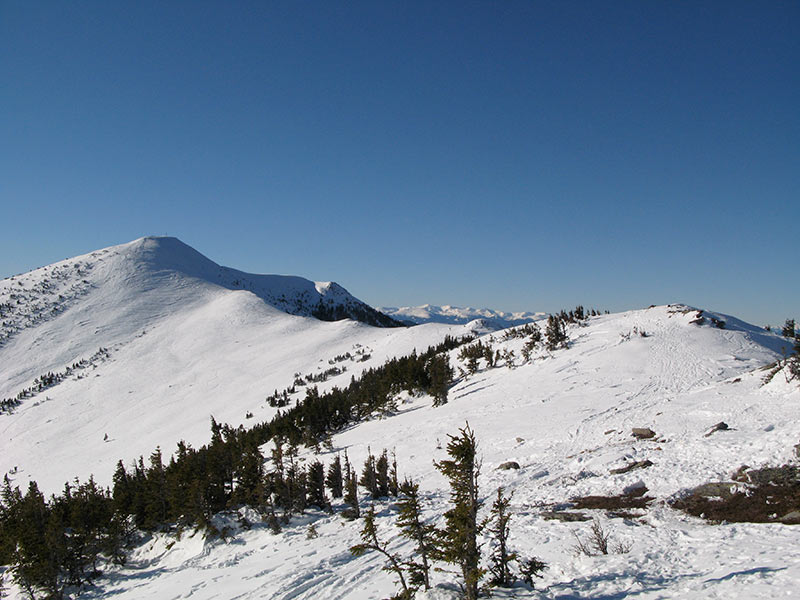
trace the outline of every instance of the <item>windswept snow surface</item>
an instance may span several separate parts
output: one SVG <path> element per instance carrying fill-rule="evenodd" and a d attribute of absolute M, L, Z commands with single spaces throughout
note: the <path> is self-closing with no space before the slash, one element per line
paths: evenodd
<path fill-rule="evenodd" d="M 501 352 L 514 351 L 514 358 L 457 379 L 444 406 L 433 409 L 430 397 L 401 397 L 398 414 L 364 423 L 333 436 L 334 451 L 320 456 L 327 463 L 344 449 L 358 469 L 368 450 L 395 449 L 401 477 L 410 475 L 421 484 L 428 519 L 438 521 L 448 502 L 447 485 L 432 463 L 445 457 L 447 438 L 468 422 L 477 435 L 483 462 L 480 483 L 486 513 L 499 486 L 512 494 L 511 546 L 524 556 L 538 556 L 551 565 L 534 590 L 522 585 L 495 594 L 499 598 L 792 598 L 800 587 L 800 527 L 774 524 L 710 524 L 671 510 L 666 501 L 703 482 L 727 478 L 740 466 L 778 465 L 793 460 L 793 446 L 800 441 L 800 390 L 780 373 L 764 386 L 762 367 L 776 359 L 786 340 L 727 316 L 706 312 L 701 324 L 696 310 L 676 305 L 590 318 L 584 326 L 569 326 L 570 347 L 549 353 L 537 350 L 529 363 L 521 361 L 523 339 L 505 339 L 501 331 L 482 336 Z M 353 370 L 320 386 L 344 384 L 359 369 L 467 329 L 433 324 L 406 329 L 379 329 L 352 322 L 327 323 L 281 313 L 250 292 L 201 289 L 205 297 L 189 307 L 169 307 L 139 338 L 120 335 L 107 360 L 45 392 L 51 400 L 27 399 L 14 415 L 0 415 L 4 469 L 20 465 L 13 482 L 22 486 L 30 475 L 52 492 L 68 477 L 94 472 L 106 484 L 115 461 L 149 453 L 158 443 L 167 451 L 181 437 L 197 445 L 208 440 L 208 414 L 236 426 L 251 409 L 261 421 L 273 411 L 262 402 L 265 395 L 290 384 L 294 373 L 329 367 L 327 360 L 345 351 L 368 348 L 375 363 L 343 363 Z M 397 589 L 380 556 L 351 557 L 347 548 L 358 541 L 361 524 L 311 510 L 274 536 L 250 510 L 241 510 L 253 527 L 241 528 L 235 515 L 219 515 L 217 526 L 231 528 L 228 541 L 204 539 L 201 533 L 159 534 L 142 541 L 125 568 L 107 567 L 107 576 L 80 597 L 300 600 L 386 598 Z M 656 501 L 641 517 L 613 518 L 603 511 L 591 511 L 613 537 L 632 546 L 629 553 L 596 557 L 574 555 L 575 536 L 588 534 L 588 524 L 544 520 L 542 513 L 577 496 L 614 494 L 645 484 Z M 377 502 L 379 532 L 392 551 L 408 556 L 412 545 L 397 534 L 391 502 Z M 418 596 L 419 600 L 452 600 L 454 576 L 437 572 L 436 589 Z M 610 470 L 647 458 L 652 467 L 611 475 Z M 658 434 L 654 440 L 634 440 L 631 427 L 650 427 Z M 724 420 L 731 428 L 705 437 L 711 425 Z M 506 460 L 519 462 L 520 470 L 497 470 Z M 317 537 L 307 536 L 309 523 L 316 525 Z M 464 368 L 453 350 L 450 364 Z M 713 327 L 711 318 L 725 322 L 725 328 Z"/>
<path fill-rule="evenodd" d="M 425 304 L 417 307 L 381 307 L 377 310 L 398 320 L 414 324 L 429 323 L 465 324 L 477 319 L 481 320 L 489 327 L 493 329 L 502 329 L 539 320 L 546 317 L 546 313 L 520 312 L 506 312 L 486 308 L 478 309 L 468 307 L 464 308 L 449 305 L 439 306 Z"/>

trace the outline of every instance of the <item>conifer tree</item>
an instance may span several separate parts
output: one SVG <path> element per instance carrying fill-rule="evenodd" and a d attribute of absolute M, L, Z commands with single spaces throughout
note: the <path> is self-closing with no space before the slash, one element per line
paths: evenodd
<path fill-rule="evenodd" d="M 387 451 L 385 448 L 381 455 L 377 460 L 375 464 L 376 474 L 376 487 L 379 497 L 387 497 L 389 494 L 389 485 L 390 481 L 389 474 L 389 463 Z"/>
<path fill-rule="evenodd" d="M 448 356 L 445 352 L 434 356 L 429 359 L 427 366 L 427 372 L 430 380 L 429 391 L 434 400 L 433 405 L 438 406 L 446 404 L 448 400 L 448 390 L 453 378 L 453 371 L 450 366 Z"/>
<path fill-rule="evenodd" d="M 389 564 L 382 568 L 388 572 L 393 572 L 398 576 L 402 591 L 398 598 L 406 600 L 411 598 L 411 592 L 406 583 L 401 562 L 398 556 L 389 552 L 385 542 L 381 542 L 377 534 L 377 527 L 375 521 L 375 516 L 374 507 L 370 506 L 364 516 L 364 523 L 361 534 L 362 543 L 355 545 L 350 548 L 350 552 L 355 556 L 361 556 L 368 551 L 375 551 L 383 555 L 387 560 Z"/>
<path fill-rule="evenodd" d="M 784 324 L 782 328 L 781 335 L 788 338 L 795 338 L 795 319 L 786 319 Z"/>
<path fill-rule="evenodd" d="M 316 506 L 323 510 L 330 510 L 330 504 L 325 492 L 325 473 L 323 464 L 318 460 L 316 460 L 309 465 L 307 470 L 308 490 L 308 494 L 307 501 L 309 505 Z"/>
<path fill-rule="evenodd" d="M 551 351 L 559 348 L 566 347 L 568 339 L 564 322 L 564 319 L 558 316 L 550 315 L 548 317 L 547 326 L 545 332 L 546 344 L 546 348 Z"/>
<path fill-rule="evenodd" d="M 392 456 L 392 462 L 389 474 L 389 492 L 393 497 L 397 497 L 399 492 L 398 473 L 397 467 L 396 454 L 393 449 Z"/>
<path fill-rule="evenodd" d="M 419 493 L 419 485 L 410 479 L 406 479 L 400 487 L 400 495 L 397 503 L 398 509 L 397 524 L 401 531 L 401 535 L 412 541 L 415 545 L 415 552 L 418 560 L 407 560 L 406 565 L 409 572 L 409 586 L 415 590 L 422 586 L 426 590 L 430 589 L 430 583 L 431 557 L 435 554 L 436 538 L 436 529 L 433 525 L 424 523 Z"/>
<path fill-rule="evenodd" d="M 372 454 L 370 449 L 368 446 L 368 455 L 363 466 L 361 478 L 357 482 L 369 492 L 373 500 L 378 498 L 380 494 L 379 493 L 375 458 Z"/>
<path fill-rule="evenodd" d="M 489 569 L 492 575 L 492 584 L 503 587 L 510 587 L 514 581 L 509 564 L 517 559 L 517 554 L 509 550 L 508 544 L 510 515 L 509 510 L 511 495 L 504 496 L 502 488 L 498 488 L 496 498 L 492 506 L 491 513 L 492 518 L 489 530 L 496 545 L 490 559 Z"/>
<path fill-rule="evenodd" d="M 360 517 L 360 512 L 357 483 L 357 477 L 351 466 L 346 451 L 345 454 L 345 475 L 344 502 L 349 506 L 343 513 L 344 517 L 350 519 L 356 519 Z"/>
<path fill-rule="evenodd" d="M 264 492 L 263 486 L 264 472 L 264 458 L 259 449 L 257 444 L 251 443 L 246 446 L 235 467 L 235 474 L 237 482 L 232 498 L 233 504 L 244 504 L 257 507 L 263 500 Z"/>
<path fill-rule="evenodd" d="M 481 502 L 478 495 L 478 477 L 480 469 L 480 462 L 477 456 L 477 445 L 474 434 L 467 423 L 458 436 L 450 435 L 447 450 L 450 459 L 434 463 L 436 467 L 448 480 L 450 485 L 450 499 L 452 506 L 445 514 L 445 527 L 438 532 L 437 559 L 456 565 L 460 568 L 463 579 L 463 587 L 466 600 L 476 600 L 478 593 L 478 584 L 485 571 L 479 567 L 480 551 L 477 539 L 483 527 L 477 517 Z"/>
<path fill-rule="evenodd" d="M 338 454 L 328 468 L 326 478 L 326 484 L 331 491 L 331 496 L 335 499 L 341 498 L 343 495 L 343 475 L 340 457 Z"/>

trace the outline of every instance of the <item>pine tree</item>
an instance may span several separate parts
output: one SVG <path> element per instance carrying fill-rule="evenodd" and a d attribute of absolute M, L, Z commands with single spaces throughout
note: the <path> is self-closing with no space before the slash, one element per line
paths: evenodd
<path fill-rule="evenodd" d="M 510 569 L 510 562 L 517 560 L 517 554 L 509 550 L 508 545 L 510 515 L 508 510 L 512 495 L 504 496 L 502 487 L 497 489 L 497 497 L 492 506 L 491 513 L 492 519 L 489 530 L 496 544 L 495 548 L 490 558 L 490 565 L 489 569 L 492 575 L 492 584 L 502 587 L 509 587 L 515 581 Z"/>
<path fill-rule="evenodd" d="M 168 514 L 168 509 L 166 497 L 166 480 L 161 451 L 159 447 L 150 456 L 150 466 L 146 473 L 147 486 L 146 489 L 146 506 L 145 511 L 146 517 L 144 525 L 145 529 L 153 529 L 166 522 Z"/>
<path fill-rule="evenodd" d="M 566 347 L 568 339 L 564 322 L 562 318 L 558 316 L 551 315 L 548 317 L 547 326 L 545 332 L 546 344 L 546 348 L 551 351 L 559 348 Z"/>
<path fill-rule="evenodd" d="M 411 592 L 406 583 L 401 562 L 398 556 L 389 552 L 386 543 L 380 541 L 377 534 L 374 507 L 370 506 L 364 516 L 364 523 L 361 534 L 362 543 L 355 545 L 350 548 L 350 552 L 356 557 L 361 556 L 368 551 L 375 551 L 385 556 L 388 562 L 388 566 L 382 567 L 385 571 L 394 573 L 398 576 L 402 591 L 398 598 L 403 599 L 411 599 Z"/>
<path fill-rule="evenodd" d="M 370 449 L 368 446 L 368 454 L 363 467 L 361 477 L 357 483 L 368 490 L 373 500 L 379 497 L 379 492 L 377 478 L 376 463 L 375 458 L 372 454 Z"/>
<path fill-rule="evenodd" d="M 795 319 L 786 319 L 783 328 L 782 326 L 781 336 L 789 338 L 795 338 Z"/>
<path fill-rule="evenodd" d="M 424 523 L 422 516 L 422 509 L 419 494 L 419 485 L 408 478 L 400 487 L 400 495 L 397 503 L 398 509 L 397 525 L 401 531 L 401 535 L 415 543 L 415 550 L 418 560 L 410 560 L 406 562 L 409 573 L 409 584 L 411 588 L 416 589 L 423 586 L 425 590 L 430 589 L 430 583 L 431 557 L 435 554 L 436 536 L 436 529 L 433 525 Z"/>
<path fill-rule="evenodd" d="M 331 491 L 331 494 L 334 499 L 342 498 L 343 494 L 343 475 L 341 461 L 338 453 L 333 462 L 329 465 L 326 477 L 326 484 Z"/>
<path fill-rule="evenodd" d="M 393 497 L 397 497 L 399 492 L 398 473 L 397 467 L 396 454 L 393 449 L 392 456 L 392 461 L 391 468 L 389 474 L 389 492 Z"/>
<path fill-rule="evenodd" d="M 460 436 L 451 436 L 447 448 L 450 459 L 434 463 L 436 467 L 448 480 L 450 485 L 450 497 L 452 508 L 445 513 L 445 526 L 438 534 L 439 540 L 436 554 L 438 559 L 456 565 L 461 569 L 464 591 L 466 600 L 476 600 L 478 593 L 478 584 L 485 571 L 479 567 L 480 557 L 480 550 L 477 539 L 483 527 L 477 517 L 481 502 L 478 495 L 478 477 L 480 469 L 480 462 L 477 457 L 477 445 L 474 434 L 467 424 L 460 432 Z"/>
<path fill-rule="evenodd" d="M 259 449 L 257 444 L 251 443 L 246 446 L 234 469 L 237 484 L 231 500 L 234 505 L 241 504 L 256 506 L 260 505 L 263 500 L 264 492 L 263 488 L 264 468 L 264 458 Z"/>
<path fill-rule="evenodd" d="M 356 519 L 360 517 L 360 508 L 359 506 L 357 477 L 351 466 L 346 451 L 345 454 L 345 476 L 344 501 L 349 507 L 342 513 L 345 518 L 352 519 Z"/>
<path fill-rule="evenodd" d="M 429 392 L 434 399 L 433 406 L 439 406 L 446 404 L 448 400 L 448 390 L 453 378 L 453 371 L 450 366 L 448 357 L 446 353 L 433 356 L 429 359 L 426 368 L 430 382 L 429 387 Z"/>
<path fill-rule="evenodd" d="M 323 510 L 330 511 L 330 504 L 325 492 L 325 473 L 323 464 L 318 460 L 316 460 L 307 467 L 308 495 L 307 501 L 309 505 L 316 506 Z"/>
<path fill-rule="evenodd" d="M 376 475 L 376 487 L 379 497 L 387 497 L 389 494 L 389 464 L 387 451 L 385 448 L 381 455 L 377 460 L 375 465 Z"/>

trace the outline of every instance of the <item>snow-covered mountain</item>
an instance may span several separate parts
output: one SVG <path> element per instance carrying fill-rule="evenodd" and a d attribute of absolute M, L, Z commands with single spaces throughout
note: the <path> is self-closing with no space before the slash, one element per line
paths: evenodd
<path fill-rule="evenodd" d="M 94 474 L 100 485 L 108 485 L 117 459 L 130 462 L 160 446 L 167 458 L 180 439 L 197 447 L 209 441 L 209 416 L 235 427 L 268 420 L 277 413 L 264 399 L 307 373 L 320 377 L 319 392 L 342 386 L 388 358 L 426 349 L 449 335 L 478 334 L 494 358 L 470 365 L 457 348 L 447 356 L 456 373 L 447 404 L 434 408 L 431 397 L 398 392 L 396 413 L 379 415 L 336 433 L 318 458 L 327 463 L 344 450 L 358 469 L 369 451 L 395 450 L 400 474 L 419 481 L 427 520 L 440 524 L 450 493 L 432 461 L 445 458 L 447 439 L 467 422 L 475 430 L 483 463 L 479 482 L 486 512 L 499 486 L 512 493 L 510 545 L 525 556 L 538 556 L 550 565 L 535 590 L 525 585 L 494 592 L 497 598 L 790 598 L 800 587 L 800 526 L 744 523 L 713 525 L 675 510 L 669 503 L 701 483 L 728 479 L 744 464 L 757 467 L 797 462 L 799 386 L 781 371 L 765 385 L 765 366 L 779 359 L 788 340 L 727 315 L 675 305 L 598 316 L 568 326 L 569 347 L 550 351 L 540 345 L 531 351 L 521 327 L 496 332 L 471 324 L 427 323 L 408 328 L 375 327 L 355 320 L 321 321 L 312 310 L 331 293 L 336 306 L 358 305 L 343 290 L 298 279 L 247 275 L 215 265 L 175 239 L 146 238 L 4 280 L 0 288 L 4 339 L 0 349 L 0 399 L 31 390 L 11 413 L 0 413 L 0 471 L 22 489 L 33 478 L 47 494 L 59 491 L 67 480 Z M 342 520 L 337 504 L 333 515 L 312 509 L 275 535 L 251 509 L 216 517 L 216 524 L 231 531 L 226 541 L 192 530 L 144 536 L 125 567 L 103 566 L 109 575 L 79 597 L 308 600 L 321 598 L 362 600 L 388 597 L 397 589 L 379 554 L 352 557 L 347 548 L 360 541 L 361 522 Z M 553 519 L 579 497 L 616 495 L 646 488 L 652 501 L 646 510 L 573 509 L 595 519 L 631 552 L 592 557 L 575 555 L 576 536 L 585 537 L 591 523 Z M 375 502 L 379 533 L 394 553 L 408 557 L 414 544 L 398 535 L 392 500 Z M 435 589 L 416 599 L 455 599 L 453 574 L 435 573 Z M 651 439 L 633 438 L 632 428 L 651 428 Z M 708 434 L 721 421 L 728 427 Z M 306 449 L 300 464 L 313 457 Z"/>
<path fill-rule="evenodd" d="M 243 423 L 248 413 L 261 420 L 270 418 L 276 410 L 264 404 L 266 396 L 293 383 L 295 373 L 315 373 L 328 368 L 328 359 L 349 353 L 353 358 L 340 382 L 393 356 L 438 343 L 447 333 L 458 334 L 462 328 L 434 324 L 414 332 L 404 327 L 374 327 L 397 324 L 349 294 L 336 283 L 315 283 L 299 277 L 249 274 L 219 266 L 175 238 L 143 238 L 124 245 L 107 248 L 0 281 L 2 340 L 0 344 L 0 400 L 22 397 L 13 415 L 0 413 L 0 434 L 3 438 L 0 473 L 18 467 L 17 482 L 34 477 L 45 490 L 56 491 L 63 485 L 65 470 L 85 478 L 91 472 L 107 483 L 116 459 L 147 455 L 157 445 L 170 450 L 181 438 L 196 445 L 206 441 L 210 416 L 231 424 Z M 346 315 L 352 319 L 319 320 Z"/>
<path fill-rule="evenodd" d="M 536 321 L 546 317 L 546 313 L 536 312 L 506 312 L 485 308 L 477 309 L 468 307 L 464 308 L 449 305 L 439 306 L 428 304 L 414 307 L 378 307 L 379 311 L 397 320 L 411 324 L 430 323 L 464 324 L 477 319 L 482 320 L 486 326 L 495 329 L 502 329 Z"/>

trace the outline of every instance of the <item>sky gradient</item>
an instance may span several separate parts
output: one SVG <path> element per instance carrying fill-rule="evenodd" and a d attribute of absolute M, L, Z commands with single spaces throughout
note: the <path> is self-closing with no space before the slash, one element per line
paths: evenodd
<path fill-rule="evenodd" d="M 220 264 L 251 272 L 295 274 L 317 280 L 335 280 L 372 305 L 455 304 L 510 310 L 553 311 L 579 303 L 613 311 L 678 301 L 728 313 L 762 325 L 800 317 L 800 193 L 800 2 L 135 2 L 6 2 L 0 4 L 0 197 L 0 278 L 143 235 L 174 235 Z"/>

